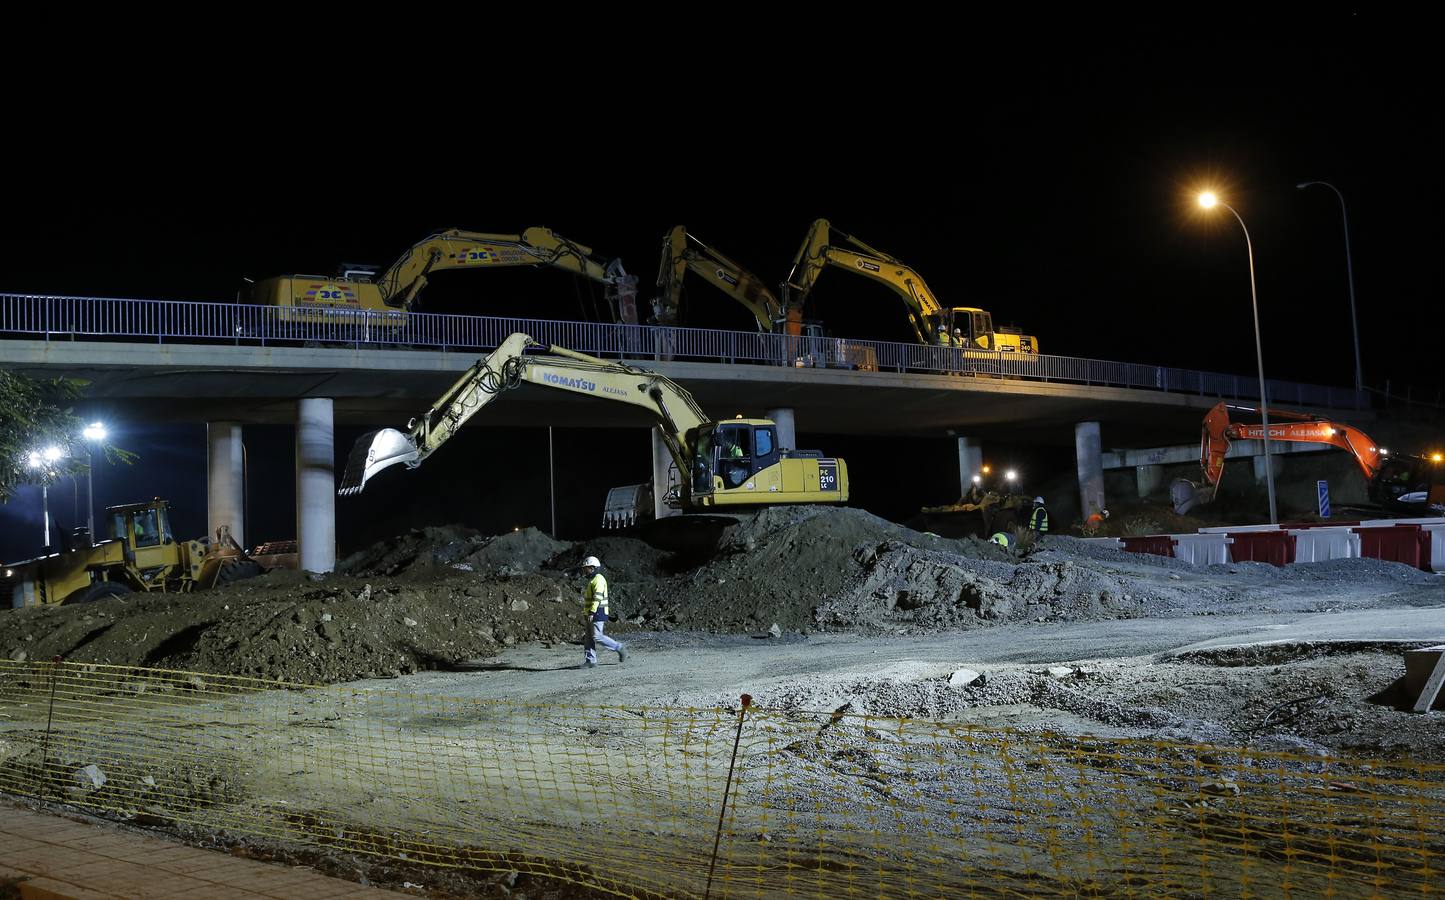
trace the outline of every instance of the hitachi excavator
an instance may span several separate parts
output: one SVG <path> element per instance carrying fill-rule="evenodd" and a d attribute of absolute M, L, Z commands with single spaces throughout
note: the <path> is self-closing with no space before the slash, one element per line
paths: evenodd
<path fill-rule="evenodd" d="M 759 331 L 768 332 L 780 330 L 779 325 L 785 321 L 784 307 L 762 280 L 715 249 L 705 244 L 680 225 L 673 228 L 664 238 L 657 282 L 658 294 L 653 302 L 655 322 L 662 325 L 677 325 L 684 277 L 690 270 L 733 298 L 754 316 Z"/>
<path fill-rule="evenodd" d="M 1445 456 L 1438 452 L 1425 456 L 1391 453 L 1360 430 L 1352 426 L 1301 413 L 1270 409 L 1267 440 L 1329 444 L 1351 453 L 1364 476 L 1370 502 L 1394 511 L 1445 511 Z M 1266 438 L 1264 425 L 1231 422 L 1230 411 L 1258 414 L 1260 409 L 1220 402 L 1205 416 L 1201 431 L 1201 465 L 1205 482 L 1200 486 L 1181 479 L 1170 488 L 1177 512 L 1186 513 L 1197 504 L 1211 502 L 1218 492 L 1230 443 L 1235 440 L 1260 440 Z"/>
<path fill-rule="evenodd" d="M 499 394 L 525 383 L 634 405 L 650 412 L 679 474 L 664 498 L 669 507 L 695 512 L 790 504 L 847 502 L 849 491 L 847 468 L 843 459 L 826 457 L 819 451 L 782 447 L 775 422 L 764 419 L 710 420 L 684 388 L 660 374 L 539 342 L 524 334 L 511 334 L 493 353 L 475 363 L 425 413 L 409 422 L 407 434 L 388 428 L 362 436 L 352 448 L 339 491 L 342 496 L 358 494 L 375 474 L 395 464 L 417 467 Z M 603 523 L 611 528 L 637 524 L 653 515 L 652 504 L 640 501 L 646 492 L 632 486 L 612 489 Z"/>
<path fill-rule="evenodd" d="M 841 231 L 836 232 L 851 248 L 832 244 L 832 234 L 836 231 L 825 218 L 814 222 L 796 256 L 783 289 L 785 307 L 789 315 L 801 315 L 802 306 L 825 267 L 834 266 L 880 281 L 896 292 L 906 304 L 910 323 L 919 342 L 927 344 L 947 343 L 943 336 L 953 334 L 955 329 L 962 335 L 962 348 L 1034 354 L 1039 352 L 1037 338 L 1007 329 L 995 329 L 990 312 L 972 307 L 943 307 L 918 273 L 902 262 Z"/>
<path fill-rule="evenodd" d="M 608 300 L 622 320 L 636 323 L 636 277 L 627 274 L 619 260 L 603 263 L 592 258 L 592 248 L 566 239 L 546 228 L 532 227 L 519 234 L 491 234 L 452 229 L 432 234 L 409 249 L 381 273 L 362 267 L 346 269 L 335 277 L 298 275 L 269 278 L 254 284 L 249 293 L 249 303 L 282 307 L 286 311 L 282 321 L 309 322 L 332 322 L 363 318 L 359 313 L 367 313 L 380 324 L 401 325 L 405 320 L 405 312 L 413 308 L 429 277 L 439 271 L 520 266 L 555 266 L 604 284 Z"/>

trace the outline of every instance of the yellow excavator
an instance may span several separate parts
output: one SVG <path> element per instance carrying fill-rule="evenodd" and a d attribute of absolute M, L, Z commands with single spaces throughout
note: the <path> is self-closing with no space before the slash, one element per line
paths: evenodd
<path fill-rule="evenodd" d="M 657 282 L 658 294 L 653 302 L 655 322 L 661 325 L 677 325 L 685 274 L 692 272 L 724 292 L 746 308 L 754 316 L 759 332 L 773 332 L 786 320 L 783 306 L 762 280 L 714 248 L 708 246 L 680 225 L 673 228 L 664 238 Z"/>
<path fill-rule="evenodd" d="M 768 419 L 734 419 L 713 423 L 684 388 L 658 373 L 539 342 L 524 334 L 514 333 L 460 377 L 431 408 L 408 424 L 408 433 L 386 428 L 362 436 L 352 448 L 338 494 L 356 495 L 376 473 L 399 463 L 414 469 L 458 431 L 477 412 L 503 392 L 525 383 L 633 405 L 650 413 L 679 474 L 663 498 L 668 507 L 696 512 L 791 504 L 846 502 L 850 491 L 845 460 L 825 456 L 819 451 L 782 447 L 776 424 Z M 652 503 L 643 501 L 648 492 L 632 486 L 611 489 L 603 524 L 611 528 L 637 524 L 653 515 Z"/>
<path fill-rule="evenodd" d="M 977 307 L 943 307 L 919 274 L 901 261 L 868 245 L 857 238 L 832 228 L 828 219 L 818 219 L 813 223 L 795 258 L 788 277 L 783 286 L 783 304 L 789 316 L 801 317 L 802 306 L 825 268 L 831 265 L 884 283 L 904 300 L 912 328 L 920 343 L 949 345 L 956 329 L 961 338 L 961 348 L 969 349 L 1037 354 L 1039 350 L 1036 337 L 1006 328 L 995 329 L 990 313 Z M 835 231 L 849 247 L 832 244 L 832 236 Z"/>
<path fill-rule="evenodd" d="M 449 270 L 522 266 L 554 266 L 604 284 L 608 303 L 622 321 L 636 323 L 637 278 L 627 274 L 619 259 L 604 263 L 593 258 L 593 248 L 568 240 L 543 227 L 532 227 L 519 234 L 493 234 L 451 229 L 434 233 L 411 247 L 381 273 L 366 267 L 348 268 L 335 277 L 299 275 L 274 277 L 257 282 L 250 290 L 246 302 L 283 308 L 283 322 L 375 322 L 379 327 L 404 325 L 406 312 L 414 306 L 431 275 Z"/>

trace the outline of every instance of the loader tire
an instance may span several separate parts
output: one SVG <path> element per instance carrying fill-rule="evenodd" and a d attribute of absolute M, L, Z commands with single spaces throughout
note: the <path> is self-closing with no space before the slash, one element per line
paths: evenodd
<path fill-rule="evenodd" d="M 92 602 L 124 596 L 132 592 L 128 585 L 120 582 L 101 581 L 74 592 L 63 600 L 61 605 L 71 605 Z"/>
<path fill-rule="evenodd" d="M 259 564 L 250 560 L 242 560 L 230 565 L 222 567 L 217 576 L 216 585 L 221 586 L 261 575 L 263 571 Z"/>

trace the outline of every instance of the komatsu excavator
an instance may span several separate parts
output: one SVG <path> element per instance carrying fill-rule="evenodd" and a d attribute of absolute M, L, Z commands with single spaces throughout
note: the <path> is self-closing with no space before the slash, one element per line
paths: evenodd
<path fill-rule="evenodd" d="M 338 494 L 357 495 L 378 472 L 399 463 L 415 469 L 499 394 L 525 383 L 630 404 L 650 413 L 679 474 L 663 499 L 670 507 L 695 512 L 788 504 L 847 502 L 849 491 L 847 468 L 843 459 L 826 457 L 819 451 L 782 447 L 775 422 L 765 419 L 710 420 L 686 389 L 660 374 L 536 341 L 518 332 L 507 337 L 493 353 L 475 363 L 423 414 L 409 423 L 407 433 L 387 428 L 362 436 L 352 448 Z M 636 524 L 654 515 L 651 503 L 640 509 L 645 491 L 632 486 L 612 489 L 603 525 L 614 528 Z"/>
<path fill-rule="evenodd" d="M 636 324 L 637 278 L 626 273 L 619 259 L 604 263 L 593 258 L 593 249 L 561 237 L 545 227 L 532 227 L 519 234 L 491 234 L 452 229 L 432 234 L 410 248 L 381 273 L 362 267 L 347 269 L 335 277 L 298 275 L 275 277 L 258 282 L 249 292 L 250 303 L 282 307 L 286 312 L 283 321 L 329 322 L 366 312 L 384 324 L 402 324 L 407 311 L 414 307 L 431 274 L 449 270 L 522 266 L 555 266 L 604 284 L 608 301 L 622 320 Z"/>
<path fill-rule="evenodd" d="M 1036 337 L 1008 329 L 995 329 L 990 312 L 972 307 L 943 307 L 918 273 L 902 262 L 845 233 L 837 232 L 852 249 L 831 243 L 834 230 L 826 218 L 814 222 L 796 256 L 783 289 L 783 304 L 789 315 L 801 315 L 802 306 L 825 267 L 834 266 L 871 278 L 888 286 L 902 298 L 907 308 L 910 323 L 919 343 L 948 345 L 956 329 L 962 338 L 961 347 L 969 349 L 1037 354 L 1039 350 Z"/>
<path fill-rule="evenodd" d="M 754 316 L 759 332 L 773 332 L 786 322 L 783 306 L 762 280 L 715 249 L 705 244 L 680 225 L 673 228 L 664 238 L 657 282 L 658 295 L 653 302 L 655 321 L 661 325 L 677 325 L 684 278 L 688 271 L 696 274 L 724 292 L 746 308 Z"/>
<path fill-rule="evenodd" d="M 1261 409 L 1220 402 L 1205 415 L 1201 430 L 1201 466 L 1205 483 L 1198 485 L 1182 479 L 1171 485 L 1171 495 L 1177 512 L 1186 513 L 1196 505 L 1214 500 L 1223 476 L 1225 460 L 1232 440 L 1263 440 L 1320 443 L 1342 448 L 1352 454 L 1364 477 L 1371 503 L 1396 511 L 1445 511 L 1445 456 L 1437 452 L 1429 455 L 1393 454 L 1356 427 L 1307 414 L 1269 409 L 1270 425 L 1266 436 L 1264 425 L 1232 422 L 1230 411 L 1257 414 Z"/>

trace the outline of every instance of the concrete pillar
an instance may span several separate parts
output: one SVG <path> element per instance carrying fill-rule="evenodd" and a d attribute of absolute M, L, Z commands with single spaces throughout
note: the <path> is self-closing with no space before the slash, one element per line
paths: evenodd
<path fill-rule="evenodd" d="M 778 448 L 793 450 L 798 449 L 796 434 L 794 409 L 790 408 L 778 408 L 765 411 L 765 417 L 772 420 L 777 425 L 776 434 Z"/>
<path fill-rule="evenodd" d="M 1252 458 L 1254 476 L 1257 483 L 1264 484 L 1267 480 L 1266 457 L 1260 455 Z M 1268 460 L 1273 471 L 1273 475 L 1277 479 L 1281 476 L 1283 459 L 1279 456 L 1274 454 L 1278 451 L 1271 448 L 1272 453 Z"/>
<path fill-rule="evenodd" d="M 1136 467 L 1136 477 L 1138 497 L 1142 499 L 1150 496 L 1155 493 L 1161 488 L 1163 479 L 1163 467 L 1159 465 L 1142 465 Z"/>
<path fill-rule="evenodd" d="M 1105 499 L 1100 428 L 1099 422 L 1083 422 L 1076 425 L 1075 434 L 1077 469 L 1082 515 L 1086 520 L 1089 515 L 1105 508 Z"/>
<path fill-rule="evenodd" d="M 334 467 L 333 401 L 328 398 L 307 398 L 299 400 L 296 427 L 297 518 L 297 536 L 301 570 L 312 572 L 332 572 L 336 562 L 336 532 L 335 513 L 336 483 Z"/>
<path fill-rule="evenodd" d="M 967 437 L 957 437 L 959 484 L 960 497 L 971 488 L 973 475 L 980 474 L 983 465 L 981 444 L 975 439 Z"/>
<path fill-rule="evenodd" d="M 651 437 L 653 478 L 652 483 L 655 518 L 659 520 L 679 514 L 681 510 L 673 509 L 665 504 L 664 499 L 669 487 L 669 471 L 674 464 L 674 460 L 658 428 L 654 427 L 650 431 Z M 690 473 L 679 471 L 678 479 L 690 477 Z"/>
<path fill-rule="evenodd" d="M 219 526 L 228 526 L 232 537 L 245 548 L 244 517 L 244 455 L 241 424 L 231 422 L 207 422 L 208 468 L 207 517 L 206 523 L 207 533 L 213 539 Z"/>

